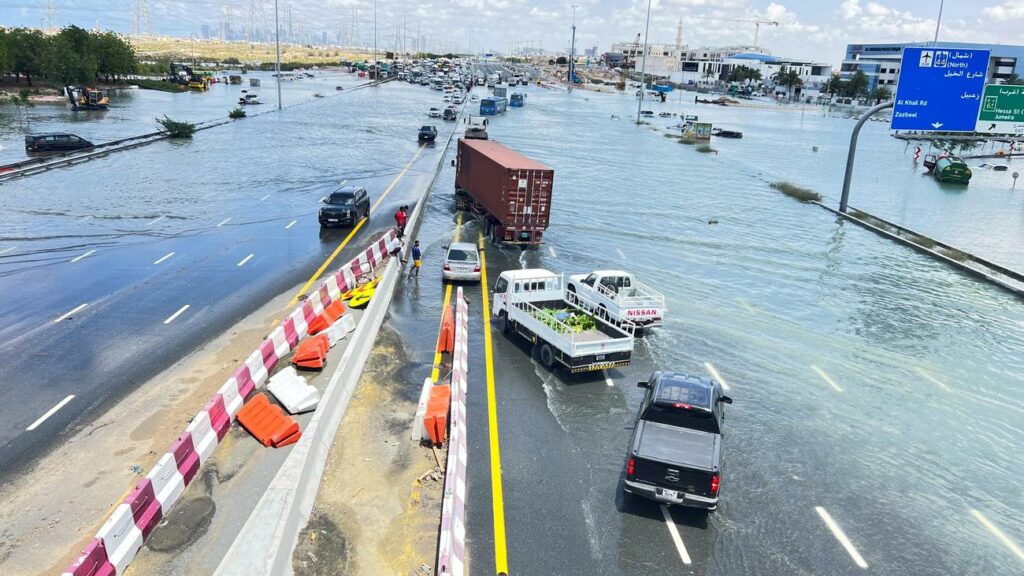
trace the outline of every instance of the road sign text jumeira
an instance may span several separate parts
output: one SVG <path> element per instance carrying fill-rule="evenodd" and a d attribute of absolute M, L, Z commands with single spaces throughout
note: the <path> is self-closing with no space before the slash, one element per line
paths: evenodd
<path fill-rule="evenodd" d="M 891 125 L 892 130 L 941 131 L 974 131 L 985 85 L 990 52 L 986 50 L 967 50 L 938 47 L 918 48 L 906 47 L 903 53 Z"/>

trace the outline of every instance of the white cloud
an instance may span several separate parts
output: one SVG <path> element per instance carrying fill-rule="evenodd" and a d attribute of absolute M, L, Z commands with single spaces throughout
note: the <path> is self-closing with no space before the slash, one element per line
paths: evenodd
<path fill-rule="evenodd" d="M 857 17 L 862 13 L 862 9 L 859 4 L 859 0 L 844 0 L 840 6 L 840 12 L 843 18 L 850 19 Z"/>
<path fill-rule="evenodd" d="M 1020 19 L 1024 19 L 1024 0 L 1007 0 L 1002 3 L 984 8 L 982 14 L 995 20 L 1004 21 Z"/>

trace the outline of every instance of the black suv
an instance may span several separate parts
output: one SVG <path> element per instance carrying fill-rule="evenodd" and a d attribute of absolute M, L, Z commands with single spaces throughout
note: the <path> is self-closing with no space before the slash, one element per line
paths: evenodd
<path fill-rule="evenodd" d="M 344 187 L 325 198 L 324 205 L 319 211 L 319 224 L 324 227 L 337 226 L 353 226 L 363 218 L 369 216 L 370 210 L 370 203 L 367 190 L 361 187 L 348 186 Z"/>
<path fill-rule="evenodd" d="M 46 133 L 46 134 L 25 135 L 25 148 L 27 152 L 60 152 L 90 148 L 94 147 L 93 143 L 76 135 L 67 133 Z"/>
<path fill-rule="evenodd" d="M 433 142 L 437 136 L 437 130 L 435 126 L 431 125 L 425 125 L 420 128 L 418 135 L 418 141 L 422 142 L 427 141 Z"/>

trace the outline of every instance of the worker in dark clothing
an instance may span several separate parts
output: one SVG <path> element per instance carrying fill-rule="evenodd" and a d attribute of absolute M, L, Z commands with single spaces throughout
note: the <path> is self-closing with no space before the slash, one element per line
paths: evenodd
<path fill-rule="evenodd" d="M 422 262 L 422 255 L 418 239 L 414 243 L 411 254 L 413 262 L 413 266 L 410 272 L 410 276 L 418 278 L 418 277 Z"/>

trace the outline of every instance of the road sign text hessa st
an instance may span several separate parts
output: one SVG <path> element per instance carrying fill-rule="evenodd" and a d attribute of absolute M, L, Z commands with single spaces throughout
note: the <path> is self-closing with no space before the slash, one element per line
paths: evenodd
<path fill-rule="evenodd" d="M 986 79 L 990 52 L 986 50 L 964 50 L 938 47 L 918 48 L 906 47 L 903 53 L 891 125 L 892 130 L 943 131 L 974 131 Z"/>
<path fill-rule="evenodd" d="M 976 128 L 976 132 L 991 134 L 1013 134 L 1020 135 L 1024 134 L 1024 85 L 986 85 Z"/>

